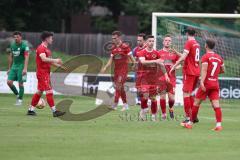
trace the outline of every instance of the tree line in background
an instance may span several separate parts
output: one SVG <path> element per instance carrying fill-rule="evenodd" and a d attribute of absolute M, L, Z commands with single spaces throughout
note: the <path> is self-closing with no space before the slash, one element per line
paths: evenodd
<path fill-rule="evenodd" d="M 91 25 L 97 28 L 96 32 L 109 33 L 117 28 L 118 17 L 121 15 L 129 15 L 138 17 L 138 32 L 151 31 L 151 12 L 185 12 L 194 13 L 192 12 L 201 13 L 237 13 L 240 9 L 240 0 L 216 0 L 212 1 L 206 0 L 187 0 L 183 1 L 175 0 L 114 0 L 0 0 L 0 30 L 6 30 L 10 31 L 17 30 L 33 32 L 36 32 L 44 30 L 50 30 L 56 32 L 61 32 L 64 26 L 66 32 L 70 32 L 71 16 L 75 14 L 89 14 L 91 6 L 102 6 L 107 8 L 112 13 L 109 15 L 92 17 L 92 23 Z"/>

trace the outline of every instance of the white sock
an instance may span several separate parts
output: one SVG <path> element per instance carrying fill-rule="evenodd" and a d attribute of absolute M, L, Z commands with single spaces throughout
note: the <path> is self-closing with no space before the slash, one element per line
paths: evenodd
<path fill-rule="evenodd" d="M 34 111 L 35 109 L 35 107 L 34 106 L 30 106 L 29 109 L 29 111 Z"/>
<path fill-rule="evenodd" d="M 187 120 L 190 120 L 190 117 L 186 117 Z"/>
<path fill-rule="evenodd" d="M 51 108 L 52 112 L 55 112 L 56 111 L 56 107 L 54 106 L 52 107 Z"/>
<path fill-rule="evenodd" d="M 216 127 L 220 127 L 221 126 L 221 122 L 217 122 L 216 125 Z"/>

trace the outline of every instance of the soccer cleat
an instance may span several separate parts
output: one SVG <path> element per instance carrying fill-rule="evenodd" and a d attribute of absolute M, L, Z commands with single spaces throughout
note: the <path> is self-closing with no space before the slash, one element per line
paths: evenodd
<path fill-rule="evenodd" d="M 194 123 L 198 123 L 199 121 L 199 119 L 197 118 L 192 122 Z"/>
<path fill-rule="evenodd" d="M 15 105 L 17 106 L 21 106 L 22 104 L 22 100 L 21 99 L 17 99 Z"/>
<path fill-rule="evenodd" d="M 214 131 L 219 131 L 223 130 L 223 127 L 221 126 L 219 126 L 212 129 Z"/>
<path fill-rule="evenodd" d="M 28 110 L 27 115 L 32 116 L 36 116 L 37 115 L 36 112 Z"/>
<path fill-rule="evenodd" d="M 54 112 L 53 113 L 53 117 L 57 117 L 62 116 L 67 112 L 56 111 Z"/>
<path fill-rule="evenodd" d="M 192 125 L 188 123 L 185 123 L 184 126 L 186 129 L 192 129 Z"/>
<path fill-rule="evenodd" d="M 152 115 L 151 120 L 154 122 L 158 121 L 157 120 L 157 115 Z"/>
<path fill-rule="evenodd" d="M 124 104 L 121 110 L 122 111 L 130 110 L 129 109 L 128 104 Z"/>
<path fill-rule="evenodd" d="M 165 113 L 161 115 L 161 118 L 163 121 L 167 119 L 167 114 Z"/>
<path fill-rule="evenodd" d="M 170 109 L 169 110 L 169 114 L 171 119 L 174 119 L 174 109 L 172 108 Z"/>
<path fill-rule="evenodd" d="M 190 121 L 187 119 L 183 121 L 179 124 L 184 127 L 185 125 L 186 124 Z"/>
<path fill-rule="evenodd" d="M 113 110 L 117 110 L 117 104 L 115 103 L 110 107 L 109 108 Z"/>

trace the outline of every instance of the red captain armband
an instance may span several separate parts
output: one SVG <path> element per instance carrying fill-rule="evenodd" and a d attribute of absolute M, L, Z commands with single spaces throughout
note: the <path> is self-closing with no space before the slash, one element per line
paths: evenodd
<path fill-rule="evenodd" d="M 25 51 L 24 54 L 25 59 L 28 55 L 29 57 L 29 52 Z"/>

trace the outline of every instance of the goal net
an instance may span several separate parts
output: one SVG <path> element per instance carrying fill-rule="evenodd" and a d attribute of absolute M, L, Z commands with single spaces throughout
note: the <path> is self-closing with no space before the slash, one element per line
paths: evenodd
<path fill-rule="evenodd" d="M 223 57 L 225 63 L 226 73 L 220 76 L 220 95 L 222 99 L 229 101 L 236 101 L 240 99 L 240 34 L 239 30 L 240 26 L 240 14 L 208 14 L 186 13 L 152 13 L 152 33 L 156 38 L 155 46 L 158 50 L 162 48 L 162 41 L 165 34 L 171 34 L 173 38 L 173 47 L 182 53 L 184 45 L 187 38 L 185 34 L 187 27 L 195 28 L 197 32 L 196 37 L 201 46 L 201 56 L 205 53 L 204 44 L 206 39 L 209 38 L 215 39 L 216 43 L 215 51 Z M 177 83 L 181 84 L 181 72 L 178 72 L 178 81 Z M 177 95 L 180 93 L 176 93 L 176 97 Z M 179 89 L 175 91 L 179 91 Z"/>

